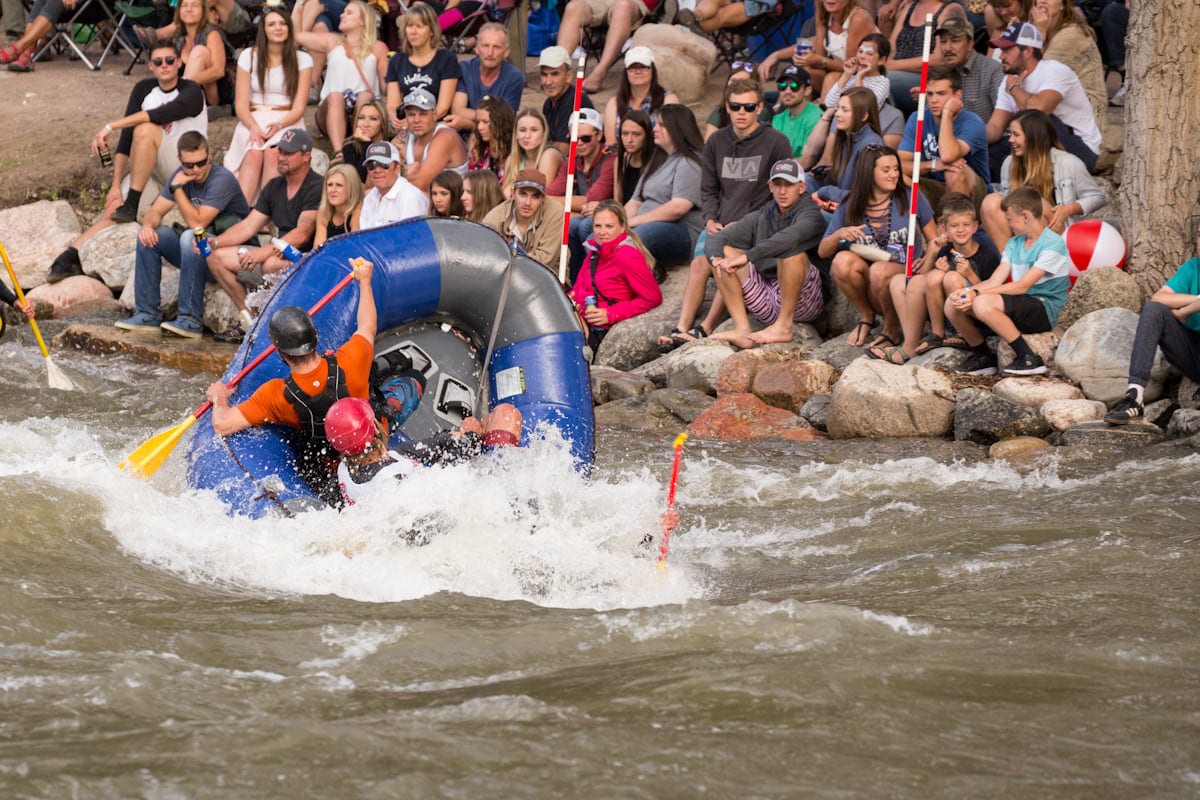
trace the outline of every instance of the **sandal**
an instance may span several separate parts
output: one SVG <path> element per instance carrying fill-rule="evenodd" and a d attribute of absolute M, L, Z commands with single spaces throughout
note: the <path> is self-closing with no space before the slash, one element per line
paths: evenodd
<path fill-rule="evenodd" d="M 23 53 L 14 61 L 8 65 L 8 70 L 13 72 L 28 73 L 33 71 L 34 67 L 30 53 L 28 51 Z"/>
<path fill-rule="evenodd" d="M 944 337 L 934 333 L 925 336 L 914 350 L 913 357 L 919 356 L 938 348 L 944 347 Z"/>
<path fill-rule="evenodd" d="M 847 337 L 847 344 L 850 344 L 850 338 L 857 338 L 859 343 L 851 346 L 856 347 L 862 347 L 866 342 L 866 338 L 875 325 L 876 320 L 873 318 L 869 321 L 860 318 L 860 320 L 856 325 L 850 336 Z M 861 336 L 858 334 L 862 330 Z"/>
<path fill-rule="evenodd" d="M 869 358 L 885 361 L 894 365 L 901 366 L 908 362 L 911 358 L 903 348 L 902 346 L 892 346 L 888 347 L 872 346 L 866 351 Z"/>
<path fill-rule="evenodd" d="M 10 45 L 0 50 L 0 65 L 7 65 L 16 61 L 21 54 L 17 49 L 15 45 Z"/>
<path fill-rule="evenodd" d="M 952 334 L 941 339 L 941 346 L 962 350 L 970 350 L 974 348 L 959 334 Z"/>
<path fill-rule="evenodd" d="M 674 327 L 669 334 L 658 339 L 659 352 L 668 353 L 684 345 L 707 337 L 708 333 L 701 325 L 697 324 L 686 332 Z"/>
<path fill-rule="evenodd" d="M 900 345 L 898 343 L 885 333 L 881 333 L 865 347 L 878 349 L 884 347 L 885 345 L 895 347 Z"/>

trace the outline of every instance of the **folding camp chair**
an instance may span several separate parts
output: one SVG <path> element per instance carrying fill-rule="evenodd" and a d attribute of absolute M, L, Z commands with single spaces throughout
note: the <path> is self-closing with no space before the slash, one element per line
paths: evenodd
<path fill-rule="evenodd" d="M 713 69 L 714 73 L 722 64 L 732 64 L 737 60 L 752 61 L 759 60 L 758 56 L 765 56 L 769 41 L 788 27 L 792 18 L 801 8 L 801 4 L 796 0 L 777 0 L 773 11 L 756 16 L 745 24 L 735 28 L 720 29 L 709 35 L 718 50 L 718 57 Z M 747 44 L 752 37 L 761 37 L 759 42 L 751 48 Z"/>
<path fill-rule="evenodd" d="M 466 46 L 466 40 L 477 36 L 479 29 L 488 22 L 496 22 L 507 27 L 510 18 L 517 10 L 523 0 L 487 0 L 481 6 L 470 13 L 443 33 L 447 48 L 453 52 L 464 53 L 470 51 Z"/>
<path fill-rule="evenodd" d="M 581 45 L 591 60 L 600 60 L 608 34 L 607 24 L 584 28 L 582 32 Z M 660 1 L 656 7 L 640 21 L 642 26 L 661 23 L 667 3 Z M 560 17 L 561 15 L 561 8 L 565 6 L 565 2 L 560 5 Z"/>
<path fill-rule="evenodd" d="M 39 60 L 53 48 L 64 50 L 70 49 L 91 70 L 98 70 L 117 42 L 133 57 L 134 51 L 118 33 L 118 21 L 108 0 L 81 0 L 67 19 L 61 19 L 55 24 L 53 36 L 33 56 L 34 61 Z M 96 63 L 88 59 L 85 49 L 93 43 L 102 40 L 101 33 L 102 25 L 112 34 Z"/>

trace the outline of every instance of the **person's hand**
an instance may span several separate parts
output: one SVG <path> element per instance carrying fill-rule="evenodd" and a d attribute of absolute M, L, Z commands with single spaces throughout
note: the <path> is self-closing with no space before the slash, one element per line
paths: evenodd
<path fill-rule="evenodd" d="M 833 200 L 828 200 L 821 198 L 814 193 L 813 196 L 818 207 L 823 211 L 833 213 L 838 208 L 838 202 Z"/>
<path fill-rule="evenodd" d="M 158 242 L 158 236 L 156 228 L 147 224 L 143 224 L 138 234 L 138 239 L 140 243 L 146 247 L 151 248 L 155 246 Z"/>
<path fill-rule="evenodd" d="M 373 264 L 371 261 L 361 258 L 348 259 L 353 269 L 353 273 L 356 280 L 360 285 L 369 285 L 371 281 L 373 273 Z"/>
<path fill-rule="evenodd" d="M 660 519 L 664 532 L 673 532 L 680 521 L 680 515 L 677 509 L 672 506 L 667 509 L 662 515 Z"/>
<path fill-rule="evenodd" d="M 946 272 L 951 268 L 949 257 L 943 256 L 936 259 L 934 263 L 934 269 L 941 272 Z M 930 248 L 934 250 L 938 249 L 936 246 Z"/>
<path fill-rule="evenodd" d="M 1044 38 L 1049 28 L 1050 22 L 1050 14 L 1044 3 L 1038 2 L 1030 11 L 1029 21 L 1042 33 Z"/>
<path fill-rule="evenodd" d="M 1185 323 L 1192 314 L 1193 312 L 1186 311 L 1186 307 L 1171 309 L 1173 316 L 1181 323 Z"/>
<path fill-rule="evenodd" d="M 770 81 L 770 78 L 777 60 L 776 56 L 773 52 L 758 66 L 758 75 L 761 82 L 766 83 Z"/>
<path fill-rule="evenodd" d="M 587 217 L 591 217 L 599 204 L 599 201 L 587 201 L 584 205 L 579 213 L 583 216 Z"/>
<path fill-rule="evenodd" d="M 798 58 L 792 59 L 800 65 L 808 69 L 820 68 L 822 63 L 823 57 L 817 55 L 814 51 L 811 50 L 804 55 Z"/>
<path fill-rule="evenodd" d="M 961 311 L 965 311 L 970 310 L 973 304 L 974 292 L 971 288 L 964 288 L 956 293 L 953 297 L 954 307 Z"/>
<path fill-rule="evenodd" d="M 103 215 L 108 216 L 123 204 L 123 197 L 119 183 L 115 183 L 110 188 L 106 196 Z"/>
<path fill-rule="evenodd" d="M 851 242 L 855 242 L 864 237 L 865 233 L 864 226 L 846 226 L 838 230 L 838 239 Z"/>
<path fill-rule="evenodd" d="M 264 264 L 270 259 L 277 255 L 277 251 L 272 244 L 249 249 L 241 258 L 239 262 L 239 269 L 244 270 L 252 269 L 255 265 Z"/>
<path fill-rule="evenodd" d="M 706 222 L 706 230 L 709 235 L 714 235 L 719 232 L 724 228 L 724 225 L 714 220 L 710 220 Z"/>
<path fill-rule="evenodd" d="M 229 407 L 229 400 L 233 393 L 233 389 L 218 381 L 211 384 L 206 391 L 206 398 L 212 403 L 214 407 L 225 408 Z"/>
<path fill-rule="evenodd" d="M 584 314 L 584 318 L 587 323 L 592 326 L 605 327 L 609 325 L 609 321 L 607 309 L 596 306 L 586 307 Z"/>
<path fill-rule="evenodd" d="M 960 98 L 956 97 L 952 97 L 943 105 L 943 120 L 948 114 L 951 121 L 962 111 L 964 107 Z"/>
<path fill-rule="evenodd" d="M 18 300 L 14 305 L 16 309 L 22 313 L 28 318 L 32 319 L 35 314 L 35 307 L 31 300 L 26 299 L 25 301 Z"/>
<path fill-rule="evenodd" d="M 898 0 L 888 0 L 879 7 L 877 15 L 877 23 L 884 24 L 895 19 L 897 10 Z"/>
<path fill-rule="evenodd" d="M 960 173 L 969 168 L 965 158 L 961 158 L 951 162 L 939 161 L 940 170 L 947 175 Z"/>
<path fill-rule="evenodd" d="M 101 151 L 106 147 L 110 134 L 107 128 L 102 128 L 94 137 L 90 145 L 93 156 L 98 156 Z"/>
<path fill-rule="evenodd" d="M 850 56 L 844 60 L 844 67 L 843 72 L 849 75 L 859 70 L 859 66 L 857 56 Z"/>
<path fill-rule="evenodd" d="M 1050 217 L 1048 224 L 1051 229 L 1060 234 L 1064 232 L 1068 220 L 1071 215 L 1070 213 L 1072 204 L 1066 205 L 1056 205 L 1051 208 Z"/>

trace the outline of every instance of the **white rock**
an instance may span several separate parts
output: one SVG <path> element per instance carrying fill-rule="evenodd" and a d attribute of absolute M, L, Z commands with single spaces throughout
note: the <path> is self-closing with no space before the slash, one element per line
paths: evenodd
<path fill-rule="evenodd" d="M 86 241 L 79 251 L 84 272 L 102 281 L 111 288 L 120 289 L 126 285 L 133 273 L 137 240 L 140 225 L 136 223 L 123 223 L 102 230 Z"/>
<path fill-rule="evenodd" d="M 0 210 L 0 237 L 22 288 L 28 290 L 46 282 L 50 264 L 56 256 L 76 239 L 81 232 L 80 225 L 69 203 L 63 200 L 53 201 L 45 200 L 12 208 Z M 7 272 L 3 271 L 5 282 L 9 284 Z"/>
<path fill-rule="evenodd" d="M 93 277 L 75 275 L 54 284 L 45 284 L 35 287 L 27 295 L 30 299 L 49 303 L 54 307 L 54 317 L 69 316 L 103 310 L 115 310 L 120 307 L 108 287 Z"/>
<path fill-rule="evenodd" d="M 992 388 L 994 394 L 1016 403 L 1035 408 L 1041 408 L 1047 401 L 1058 400 L 1083 399 L 1084 394 L 1078 387 L 1061 381 L 1038 378 L 1009 377 L 998 381 Z"/>
<path fill-rule="evenodd" d="M 1096 400 L 1078 399 L 1054 399 L 1046 402 L 1040 406 L 1039 411 L 1042 416 L 1055 431 L 1063 431 L 1079 423 L 1103 419 L 1107 409 L 1104 403 Z"/>
<path fill-rule="evenodd" d="M 633 373 L 644 375 L 660 387 L 697 389 L 712 395 L 716 395 L 716 380 L 722 363 L 734 353 L 733 347 L 722 342 L 706 339 L 690 343 L 668 354 L 635 369 Z"/>
<path fill-rule="evenodd" d="M 857 359 L 847 367 L 833 389 L 827 422 L 829 434 L 834 438 L 920 436 L 945 436 L 952 430 L 954 420 L 955 391 L 949 379 L 941 373 L 914 366 L 897 366 L 870 359 Z"/>
<path fill-rule="evenodd" d="M 709 40 L 672 25 L 653 24 L 641 26 L 635 33 L 631 42 L 635 46 L 647 46 L 653 51 L 661 85 L 673 91 L 686 104 L 698 102 L 703 98 L 710 74 L 717 58 L 717 47 Z"/>
<path fill-rule="evenodd" d="M 1055 355 L 1055 363 L 1058 370 L 1080 385 L 1087 398 L 1111 404 L 1123 396 L 1128 386 L 1129 363 L 1139 315 L 1124 308 L 1106 308 L 1087 314 L 1071 327 L 1063 337 Z M 1163 383 L 1168 373 L 1168 367 L 1159 350 L 1156 354 L 1145 396 L 1148 402 L 1161 396 Z"/>

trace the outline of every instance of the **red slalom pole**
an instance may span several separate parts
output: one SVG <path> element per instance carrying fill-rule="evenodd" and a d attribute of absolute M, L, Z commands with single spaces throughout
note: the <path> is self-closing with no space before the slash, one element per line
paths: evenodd
<path fill-rule="evenodd" d="M 933 14 L 927 14 L 925 20 L 921 75 L 915 133 L 910 214 L 907 237 L 906 264 L 906 282 L 912 277 L 914 265 L 915 243 L 916 238 L 921 156 L 923 148 L 923 132 L 929 62 L 933 24 Z"/>
<path fill-rule="evenodd" d="M 566 288 L 568 279 L 569 238 L 578 137 L 578 115 L 581 105 L 586 58 L 586 54 L 579 58 L 577 66 L 573 109 L 570 125 L 570 143 L 567 164 L 567 174 L 564 215 L 559 262 L 559 283 Z"/>
<path fill-rule="evenodd" d="M 688 438 L 688 434 L 682 432 L 674 441 L 674 458 L 668 493 L 667 512 L 674 509 L 676 489 L 684 444 Z M 665 574 L 671 528 L 665 525 L 661 539 L 660 550 L 657 566 L 659 571 Z"/>

